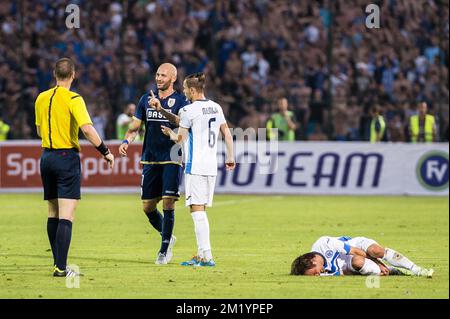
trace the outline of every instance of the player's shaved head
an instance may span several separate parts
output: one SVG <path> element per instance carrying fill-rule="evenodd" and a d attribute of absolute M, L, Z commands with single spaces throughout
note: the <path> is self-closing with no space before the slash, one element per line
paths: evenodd
<path fill-rule="evenodd" d="M 72 76 L 75 71 L 75 66 L 73 62 L 70 58 L 60 58 L 55 64 L 54 74 L 57 80 L 64 80 L 68 79 Z"/>
<path fill-rule="evenodd" d="M 173 64 L 169 63 L 164 63 L 160 65 L 157 72 L 165 73 L 170 77 L 176 80 L 177 76 L 177 69 Z"/>
<path fill-rule="evenodd" d="M 160 90 L 165 91 L 172 87 L 175 82 L 177 78 L 177 70 L 175 66 L 173 64 L 169 63 L 162 63 L 158 68 L 156 74 L 156 83 L 159 91 Z"/>

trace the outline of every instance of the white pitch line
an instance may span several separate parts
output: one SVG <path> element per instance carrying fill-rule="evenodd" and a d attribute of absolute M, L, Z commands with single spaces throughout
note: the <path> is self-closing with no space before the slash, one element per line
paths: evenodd
<path fill-rule="evenodd" d="M 251 202 L 260 201 L 261 199 L 261 197 L 252 197 L 254 198 L 243 199 L 231 200 L 221 201 L 214 203 L 213 202 L 213 206 L 225 206 L 238 204 Z M 270 198 L 273 199 L 281 199 L 285 197 L 283 196 L 274 196 Z"/>

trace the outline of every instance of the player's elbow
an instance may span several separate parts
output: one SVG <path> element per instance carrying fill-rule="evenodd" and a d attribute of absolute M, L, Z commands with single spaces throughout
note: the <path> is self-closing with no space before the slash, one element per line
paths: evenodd
<path fill-rule="evenodd" d="M 128 128 L 128 132 L 130 133 L 134 133 L 138 132 L 139 129 L 141 125 L 141 121 L 135 120 L 134 120 L 129 124 Z"/>
<path fill-rule="evenodd" d="M 82 125 L 80 128 L 82 132 L 86 138 L 89 138 L 89 136 L 92 136 L 94 129 L 93 125 L 89 124 L 84 124 L 86 125 Z"/>

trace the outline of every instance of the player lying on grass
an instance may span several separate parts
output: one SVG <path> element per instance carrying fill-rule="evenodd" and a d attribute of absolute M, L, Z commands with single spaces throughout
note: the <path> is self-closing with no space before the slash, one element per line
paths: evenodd
<path fill-rule="evenodd" d="M 409 275 L 422 276 L 431 278 L 434 271 L 419 267 L 407 258 L 394 250 L 390 248 L 382 248 L 375 240 L 363 237 L 357 237 L 353 238 L 345 236 L 341 237 L 322 236 L 314 243 L 310 252 L 296 258 L 293 262 L 291 268 L 291 275 L 350 275 L 354 274 L 367 275 Z M 386 262 L 390 264 L 384 264 Z"/>

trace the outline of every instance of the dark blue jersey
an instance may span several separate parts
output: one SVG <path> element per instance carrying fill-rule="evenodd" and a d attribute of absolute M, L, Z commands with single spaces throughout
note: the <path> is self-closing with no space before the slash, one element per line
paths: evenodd
<path fill-rule="evenodd" d="M 173 129 L 175 128 L 163 115 L 148 105 L 148 100 L 151 93 L 146 93 L 141 98 L 139 102 L 134 116 L 138 119 L 145 122 L 145 134 L 142 152 L 141 163 L 146 164 L 158 164 L 171 163 L 175 162 L 170 157 L 171 148 L 173 147 L 174 143 L 165 135 L 161 132 L 161 125 L 167 126 Z M 185 96 L 176 91 L 165 99 L 160 99 L 162 107 L 173 114 L 178 115 L 179 110 L 186 105 L 190 103 Z M 156 91 L 155 97 L 159 98 L 159 97 Z"/>

